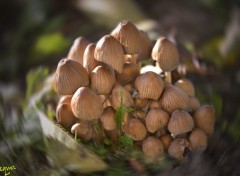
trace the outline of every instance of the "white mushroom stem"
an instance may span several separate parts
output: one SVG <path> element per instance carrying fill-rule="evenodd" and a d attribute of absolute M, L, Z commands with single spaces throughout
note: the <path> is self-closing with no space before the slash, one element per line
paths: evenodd
<path fill-rule="evenodd" d="M 165 72 L 165 80 L 170 83 L 172 83 L 172 79 L 171 72 Z"/>

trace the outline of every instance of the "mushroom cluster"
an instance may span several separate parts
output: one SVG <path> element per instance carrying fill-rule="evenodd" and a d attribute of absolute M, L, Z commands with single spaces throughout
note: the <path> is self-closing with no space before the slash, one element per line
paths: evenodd
<path fill-rule="evenodd" d="M 116 143 L 121 136 L 127 136 L 140 146 L 145 155 L 151 158 L 159 158 L 164 152 L 177 159 L 182 159 L 186 152 L 198 148 L 204 150 L 207 146 L 208 137 L 213 135 L 215 119 L 213 106 L 209 105 L 201 105 L 195 94 L 195 89 L 193 84 L 189 79 L 181 78 L 173 83 L 171 77 L 171 73 L 179 64 L 179 55 L 178 50 L 175 44 L 165 37 L 160 37 L 153 46 L 151 41 L 146 33 L 140 30 L 129 21 L 121 21 L 111 33 L 104 36 L 96 43 L 91 43 L 83 37 L 79 37 L 75 41 L 68 54 L 67 58 L 60 60 L 55 73 L 54 80 L 54 90 L 61 96 L 56 111 L 56 119 L 61 125 L 83 141 L 96 140 L 100 142 L 102 137 L 106 137 Z M 151 70 L 142 71 L 141 61 L 151 59 L 156 64 L 152 66 L 160 69 L 162 73 L 157 73 Z M 121 112 L 120 117 L 118 112 Z"/>

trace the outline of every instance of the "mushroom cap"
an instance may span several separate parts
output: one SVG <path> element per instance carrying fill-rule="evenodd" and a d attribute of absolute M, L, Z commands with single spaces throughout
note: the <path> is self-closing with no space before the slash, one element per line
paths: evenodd
<path fill-rule="evenodd" d="M 114 70 L 110 67 L 106 65 L 99 65 L 92 71 L 90 76 L 91 84 L 91 89 L 96 91 L 98 95 L 99 94 L 103 94 L 106 95 L 110 93 L 115 82 L 115 74 Z"/>
<path fill-rule="evenodd" d="M 67 58 L 70 59 L 74 60 L 78 62 L 82 65 L 83 65 L 83 55 L 86 48 L 89 43 L 89 42 L 85 37 L 79 36 L 81 37 L 76 38 L 74 42 L 69 51 Z"/>
<path fill-rule="evenodd" d="M 93 135 L 93 129 L 92 125 L 89 121 L 85 121 L 81 120 L 81 121 L 73 125 L 71 129 L 71 133 L 74 134 L 76 133 L 79 138 L 84 140 L 87 141 L 91 139 Z"/>
<path fill-rule="evenodd" d="M 113 87 L 111 94 L 111 103 L 114 109 L 116 109 L 120 107 L 121 107 L 121 105 L 124 107 L 133 107 L 134 103 L 134 102 L 131 95 L 124 87 L 119 84 L 115 84 Z"/>
<path fill-rule="evenodd" d="M 147 107 L 149 103 L 149 100 L 145 98 L 135 98 L 134 101 L 134 108 L 137 109 L 143 109 Z"/>
<path fill-rule="evenodd" d="M 94 56 L 97 61 L 102 62 L 110 66 L 115 70 L 120 73 L 122 72 L 124 63 L 124 54 L 122 46 L 119 42 L 119 41 L 114 38 L 113 36 L 109 35 L 105 35 L 97 42 L 96 47 L 94 52 Z"/>
<path fill-rule="evenodd" d="M 166 126 L 168 122 L 170 117 L 169 117 L 168 113 L 167 113 L 164 111 L 158 108 L 152 108 L 147 114 L 145 120 L 145 124 L 148 131 L 152 133 L 156 132 L 157 130 Z"/>
<path fill-rule="evenodd" d="M 203 150 L 205 150 L 207 146 L 207 137 L 203 130 L 199 129 L 200 128 L 195 128 L 190 134 L 188 138 L 189 144 L 190 142 L 190 148 L 192 149 L 199 148 Z"/>
<path fill-rule="evenodd" d="M 135 25 L 134 25 L 130 22 L 126 20 L 123 20 L 123 21 L 119 23 L 115 29 L 111 32 L 111 35 L 115 37 L 123 46 L 124 52 L 126 54 L 137 54 L 140 52 L 141 46 L 140 48 L 141 42 L 141 37 L 139 31 L 136 27 Z"/>
<path fill-rule="evenodd" d="M 94 53 L 96 45 L 95 43 L 90 43 L 86 48 L 83 55 L 83 64 L 84 68 L 89 72 L 87 73 L 91 73 L 92 71 L 99 63 L 94 57 Z"/>
<path fill-rule="evenodd" d="M 176 81 L 174 85 L 179 88 L 186 92 L 189 96 L 195 96 L 195 89 L 193 84 L 189 79 L 183 78 L 181 80 L 180 78 L 177 82 Z"/>
<path fill-rule="evenodd" d="M 129 120 L 128 120 L 126 125 L 124 126 L 125 128 L 124 127 L 125 134 L 134 140 L 137 141 L 143 140 L 146 136 L 147 135 L 147 131 L 144 125 L 139 119 L 135 118 L 129 118 Z"/>
<path fill-rule="evenodd" d="M 175 110 L 172 114 L 169 121 L 168 126 L 168 128 L 169 132 L 175 136 L 179 135 L 180 134 L 186 133 L 190 131 L 194 128 L 194 123 L 193 119 L 190 114 L 182 110 Z"/>
<path fill-rule="evenodd" d="M 112 106 L 107 106 L 109 107 L 104 108 L 104 110 L 101 116 L 100 117 L 101 122 L 104 129 L 107 130 L 112 130 L 116 128 L 115 112 L 115 111 Z"/>
<path fill-rule="evenodd" d="M 138 64 L 130 63 L 131 62 L 126 62 L 123 67 L 123 69 L 122 73 L 116 73 L 116 78 L 119 83 L 122 84 L 129 82 L 130 82 L 136 78 L 140 73 L 140 68 Z"/>
<path fill-rule="evenodd" d="M 157 74 L 153 72 L 147 72 L 138 76 L 135 81 L 135 86 L 137 89 L 139 93 L 139 97 L 142 98 L 147 98 L 155 100 L 159 99 L 163 91 L 164 87 L 164 83 L 160 75 Z"/>
<path fill-rule="evenodd" d="M 70 128 L 74 123 L 77 120 L 73 113 L 70 105 L 65 103 L 63 104 L 61 103 L 60 105 L 59 103 L 56 109 L 56 119 L 59 124 L 60 124 L 65 128 Z"/>
<path fill-rule="evenodd" d="M 173 140 L 170 145 L 168 149 L 168 153 L 170 156 L 180 160 L 183 159 L 184 154 L 185 150 L 188 146 L 189 144 L 187 140 L 183 138 L 177 138 Z"/>
<path fill-rule="evenodd" d="M 94 91 L 87 87 L 80 87 L 74 94 L 71 101 L 72 110 L 74 115 L 78 118 L 82 120 L 86 120 L 90 121 L 99 118 L 103 111 L 103 106 L 100 98 Z"/>
<path fill-rule="evenodd" d="M 139 30 L 140 36 L 140 41 L 141 39 L 140 45 L 141 43 L 140 48 L 141 48 L 137 58 L 137 62 L 138 62 L 149 59 L 151 56 L 152 47 L 152 43 L 147 33 L 141 30 Z"/>
<path fill-rule="evenodd" d="M 164 89 L 161 97 L 160 98 L 160 104 L 162 109 L 169 113 L 171 113 L 175 110 L 178 109 L 182 109 L 188 111 L 192 108 L 190 108 L 189 96 L 182 90 L 177 87 L 170 84 L 167 84 Z"/>
<path fill-rule="evenodd" d="M 196 110 L 193 116 L 194 122 L 196 126 L 197 127 L 201 129 L 209 136 L 213 134 L 215 122 L 215 111 L 213 106 L 211 105 L 202 105 Z"/>
<path fill-rule="evenodd" d="M 89 84 L 89 79 L 88 74 L 84 67 L 76 61 L 68 59 L 61 59 L 59 63 L 58 64 L 54 77 L 54 89 L 58 94 L 63 95 L 72 95 L 79 87 L 84 86 L 88 86 Z"/>
<path fill-rule="evenodd" d="M 157 138 L 153 136 L 151 136 L 147 137 L 147 138 L 143 140 L 142 146 L 142 150 L 146 156 L 147 156 L 153 159 L 156 159 L 161 156 L 164 152 L 164 148 L 162 142 Z"/>
<path fill-rule="evenodd" d="M 160 67 L 164 72 L 167 71 L 171 71 L 176 68 L 179 64 L 179 55 L 177 47 L 169 40 L 165 37 L 160 37 L 156 42 L 152 50 L 152 58 L 157 61 Z"/>

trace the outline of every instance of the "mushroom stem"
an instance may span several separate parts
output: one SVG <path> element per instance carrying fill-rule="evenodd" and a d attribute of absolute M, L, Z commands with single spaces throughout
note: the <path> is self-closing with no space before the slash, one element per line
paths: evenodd
<path fill-rule="evenodd" d="M 167 72 L 169 71 L 165 72 L 165 79 L 167 82 L 172 83 L 172 79 L 171 72 Z"/>

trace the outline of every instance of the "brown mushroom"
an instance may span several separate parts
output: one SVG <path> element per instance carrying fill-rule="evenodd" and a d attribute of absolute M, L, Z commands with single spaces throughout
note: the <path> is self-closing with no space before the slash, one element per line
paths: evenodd
<path fill-rule="evenodd" d="M 215 111 L 213 106 L 211 105 L 202 105 L 201 107 L 196 110 L 193 116 L 194 122 L 196 126 L 197 127 L 201 129 L 209 136 L 213 134 L 215 122 Z"/>
<path fill-rule="evenodd" d="M 97 61 L 102 62 L 110 66 L 115 70 L 120 73 L 122 73 L 124 62 L 124 54 L 122 46 L 120 43 L 118 43 L 120 42 L 110 35 L 105 35 L 97 42 L 96 47 L 94 52 L 94 56 Z"/>
<path fill-rule="evenodd" d="M 186 92 L 189 96 L 195 96 L 195 89 L 193 84 L 189 79 L 183 78 L 181 80 L 180 78 L 177 82 L 176 81 L 174 85 L 179 88 Z"/>
<path fill-rule="evenodd" d="M 101 122 L 104 129 L 107 130 L 112 130 L 116 128 L 115 112 L 115 111 L 112 106 L 107 106 L 109 107 L 104 108 L 104 110 L 101 116 L 100 117 Z"/>
<path fill-rule="evenodd" d="M 139 119 L 135 118 L 130 118 L 127 122 L 127 123 L 124 127 L 125 134 L 134 140 L 137 141 L 143 140 L 146 136 L 147 135 L 147 131 L 144 125 Z"/>
<path fill-rule="evenodd" d="M 185 150 L 188 146 L 189 144 L 186 139 L 182 138 L 177 138 L 173 140 L 170 145 L 168 149 L 168 154 L 172 157 L 180 160 L 183 159 Z"/>
<path fill-rule="evenodd" d="M 94 53 L 96 45 L 97 44 L 92 43 L 88 45 L 85 50 L 83 56 L 83 64 L 84 68 L 88 71 L 89 75 L 92 71 L 99 63 L 94 57 Z"/>
<path fill-rule="evenodd" d="M 68 59 L 61 59 L 57 67 L 57 69 L 54 76 L 54 89 L 58 94 L 63 95 L 72 95 L 79 87 L 84 86 L 88 86 L 89 84 L 89 79 L 88 74 L 84 67 L 76 61 Z"/>
<path fill-rule="evenodd" d="M 157 130 L 166 126 L 169 120 L 169 114 L 164 111 L 158 108 L 152 108 L 147 114 L 145 120 L 146 127 L 149 132 L 152 133 L 156 132 Z"/>
<path fill-rule="evenodd" d="M 73 125 L 71 129 L 71 133 L 75 135 L 77 137 L 85 141 L 87 141 L 91 139 L 93 134 L 93 129 L 92 125 L 89 121 L 85 121 L 81 120 L 81 121 Z"/>
<path fill-rule="evenodd" d="M 191 149 L 196 149 L 196 148 L 200 149 L 205 150 L 207 146 L 207 137 L 205 133 L 201 129 L 197 128 L 195 128 L 190 134 L 188 138 L 188 139 L 190 146 Z"/>
<path fill-rule="evenodd" d="M 100 98 L 94 91 L 87 87 L 80 87 L 74 94 L 71 101 L 72 110 L 74 115 L 78 118 L 82 120 L 86 120 L 90 121 L 99 118 L 103 111 L 103 106 Z"/>
<path fill-rule="evenodd" d="M 140 75 L 136 78 L 135 82 L 135 86 L 137 89 L 139 93 L 139 97 L 142 98 L 146 98 L 156 100 L 160 97 L 163 91 L 164 85 L 164 83 L 160 75 L 157 74 L 153 72 L 147 72 L 145 73 Z"/>
<path fill-rule="evenodd" d="M 170 133 L 174 136 L 176 136 L 180 134 L 183 134 L 189 132 L 193 129 L 194 125 L 194 123 L 193 119 L 190 114 L 182 110 L 175 110 L 172 114 L 169 121 L 168 125 L 168 129 Z"/>
<path fill-rule="evenodd" d="M 110 93 L 115 82 L 115 74 L 113 69 L 107 65 L 99 65 L 92 71 L 90 76 L 91 84 L 91 89 L 96 91 L 98 93 L 96 94 L 101 94 L 108 95 Z"/>
<path fill-rule="evenodd" d="M 142 150 L 146 156 L 151 158 L 152 159 L 156 159 L 160 157 L 164 152 L 164 148 L 162 142 L 157 138 L 153 136 L 151 136 L 147 137 L 147 138 L 143 140 L 142 146 Z"/>
<path fill-rule="evenodd" d="M 121 22 L 117 25 L 117 26 L 111 33 L 111 35 L 115 37 L 116 39 L 120 41 L 120 42 L 123 46 L 125 54 L 139 54 L 141 47 L 140 48 L 141 41 L 141 37 L 138 29 L 130 22 L 126 20 L 125 20 Z"/>
<path fill-rule="evenodd" d="M 82 65 L 83 65 L 83 55 L 86 48 L 89 43 L 89 41 L 84 37 L 79 37 L 77 38 L 76 38 L 72 46 L 69 51 L 67 58 L 70 59 L 74 60 L 78 62 Z"/>
<path fill-rule="evenodd" d="M 133 107 L 134 103 L 134 102 L 130 94 L 124 87 L 119 84 L 115 84 L 112 90 L 111 96 L 111 100 L 110 98 L 113 108 L 116 109 L 120 107 L 121 107 L 121 105 L 124 107 Z"/>

